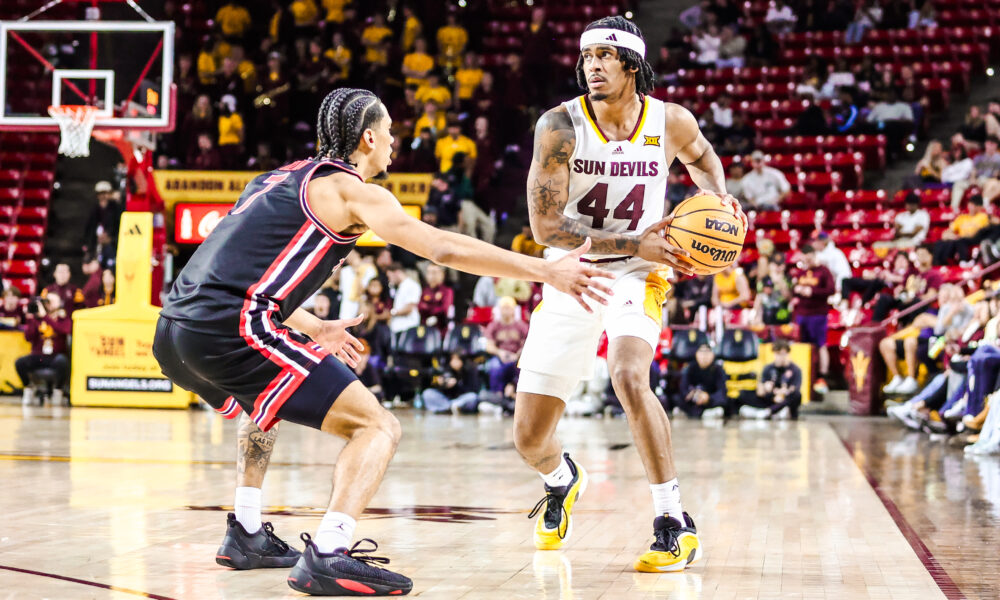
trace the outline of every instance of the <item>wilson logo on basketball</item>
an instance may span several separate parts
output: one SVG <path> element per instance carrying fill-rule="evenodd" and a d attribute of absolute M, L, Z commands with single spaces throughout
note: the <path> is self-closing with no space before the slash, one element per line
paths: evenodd
<path fill-rule="evenodd" d="M 738 227 L 733 223 L 709 218 L 705 218 L 705 229 L 717 231 L 731 235 L 737 235 L 738 231 Z"/>
<path fill-rule="evenodd" d="M 736 258 L 738 254 L 738 250 L 726 250 L 710 246 L 696 239 L 692 239 L 690 243 L 693 250 L 707 255 L 711 257 L 713 261 L 718 262 L 732 263 Z"/>

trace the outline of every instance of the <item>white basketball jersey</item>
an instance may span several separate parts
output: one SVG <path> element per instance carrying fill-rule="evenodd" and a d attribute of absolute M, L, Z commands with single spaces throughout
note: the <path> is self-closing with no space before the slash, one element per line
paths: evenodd
<path fill-rule="evenodd" d="M 570 160 L 569 199 L 563 214 L 596 229 L 612 232 L 638 235 L 664 217 L 668 171 L 663 148 L 665 125 L 664 102 L 648 96 L 642 96 L 643 105 L 635 130 L 626 141 L 609 141 L 598 125 L 585 95 L 563 103 L 571 116 L 576 137 L 576 147 Z M 597 256 L 593 258 L 607 258 L 607 255 Z"/>

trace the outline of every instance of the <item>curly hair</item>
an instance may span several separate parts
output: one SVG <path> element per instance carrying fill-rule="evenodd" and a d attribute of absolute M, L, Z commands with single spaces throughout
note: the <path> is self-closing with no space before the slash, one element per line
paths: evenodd
<path fill-rule="evenodd" d="M 653 90 L 656 79 L 652 67 L 645 59 L 632 49 L 617 47 L 619 57 L 626 72 L 636 68 L 635 77 L 636 91 L 641 94 L 647 94 Z M 615 29 L 633 34 L 644 39 L 642 32 L 633 22 L 620 16 L 613 16 L 600 19 L 590 23 L 584 31 L 600 28 Z M 583 67 L 583 58 L 581 54 L 576 67 L 577 82 L 581 89 L 588 90 L 586 78 Z"/>
<path fill-rule="evenodd" d="M 317 127 L 318 139 L 317 158 L 337 159 L 351 165 L 349 157 L 358 147 L 362 133 L 386 116 L 381 102 L 375 94 L 367 90 L 351 88 L 338 88 L 328 94 L 323 101 L 319 110 Z"/>

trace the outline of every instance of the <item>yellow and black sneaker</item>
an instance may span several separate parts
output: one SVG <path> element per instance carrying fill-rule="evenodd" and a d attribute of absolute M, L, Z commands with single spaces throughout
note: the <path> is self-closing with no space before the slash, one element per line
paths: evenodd
<path fill-rule="evenodd" d="M 587 472 L 578 465 L 565 452 L 564 456 L 573 474 L 573 478 L 568 485 L 560 487 L 551 487 L 545 485 L 546 495 L 539 501 L 528 515 L 529 519 L 538 515 L 535 528 L 534 539 L 535 545 L 538 550 L 559 550 L 572 531 L 571 513 L 575 503 L 586 489 L 588 481 Z"/>
<path fill-rule="evenodd" d="M 648 551 L 641 555 L 633 566 L 637 571 L 653 573 L 678 572 L 701 558 L 702 551 L 694 522 L 687 513 L 683 513 L 684 526 L 675 518 L 666 516 L 658 516 L 654 521 L 654 532 L 655 540 Z"/>

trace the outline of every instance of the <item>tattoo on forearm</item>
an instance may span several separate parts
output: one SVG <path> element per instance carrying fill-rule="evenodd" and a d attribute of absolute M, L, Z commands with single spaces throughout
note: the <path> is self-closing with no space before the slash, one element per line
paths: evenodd
<path fill-rule="evenodd" d="M 544 114 L 537 123 L 535 132 L 534 153 L 527 189 L 529 213 L 533 226 L 539 226 L 545 232 L 544 239 L 537 240 L 551 247 L 570 249 L 582 244 L 587 237 L 591 237 L 592 245 L 591 252 L 597 254 L 635 254 L 638 249 L 638 239 L 634 236 L 606 232 L 589 227 L 581 222 L 564 216 L 563 212 L 568 201 L 569 179 L 568 163 L 575 149 L 576 142 L 572 119 L 564 109 L 555 109 Z"/>
<path fill-rule="evenodd" d="M 245 474 L 249 468 L 262 471 L 267 469 L 277 435 L 277 426 L 273 427 L 267 432 L 260 430 L 253 421 L 244 414 L 241 418 L 239 430 L 237 469 L 240 475 Z"/>

